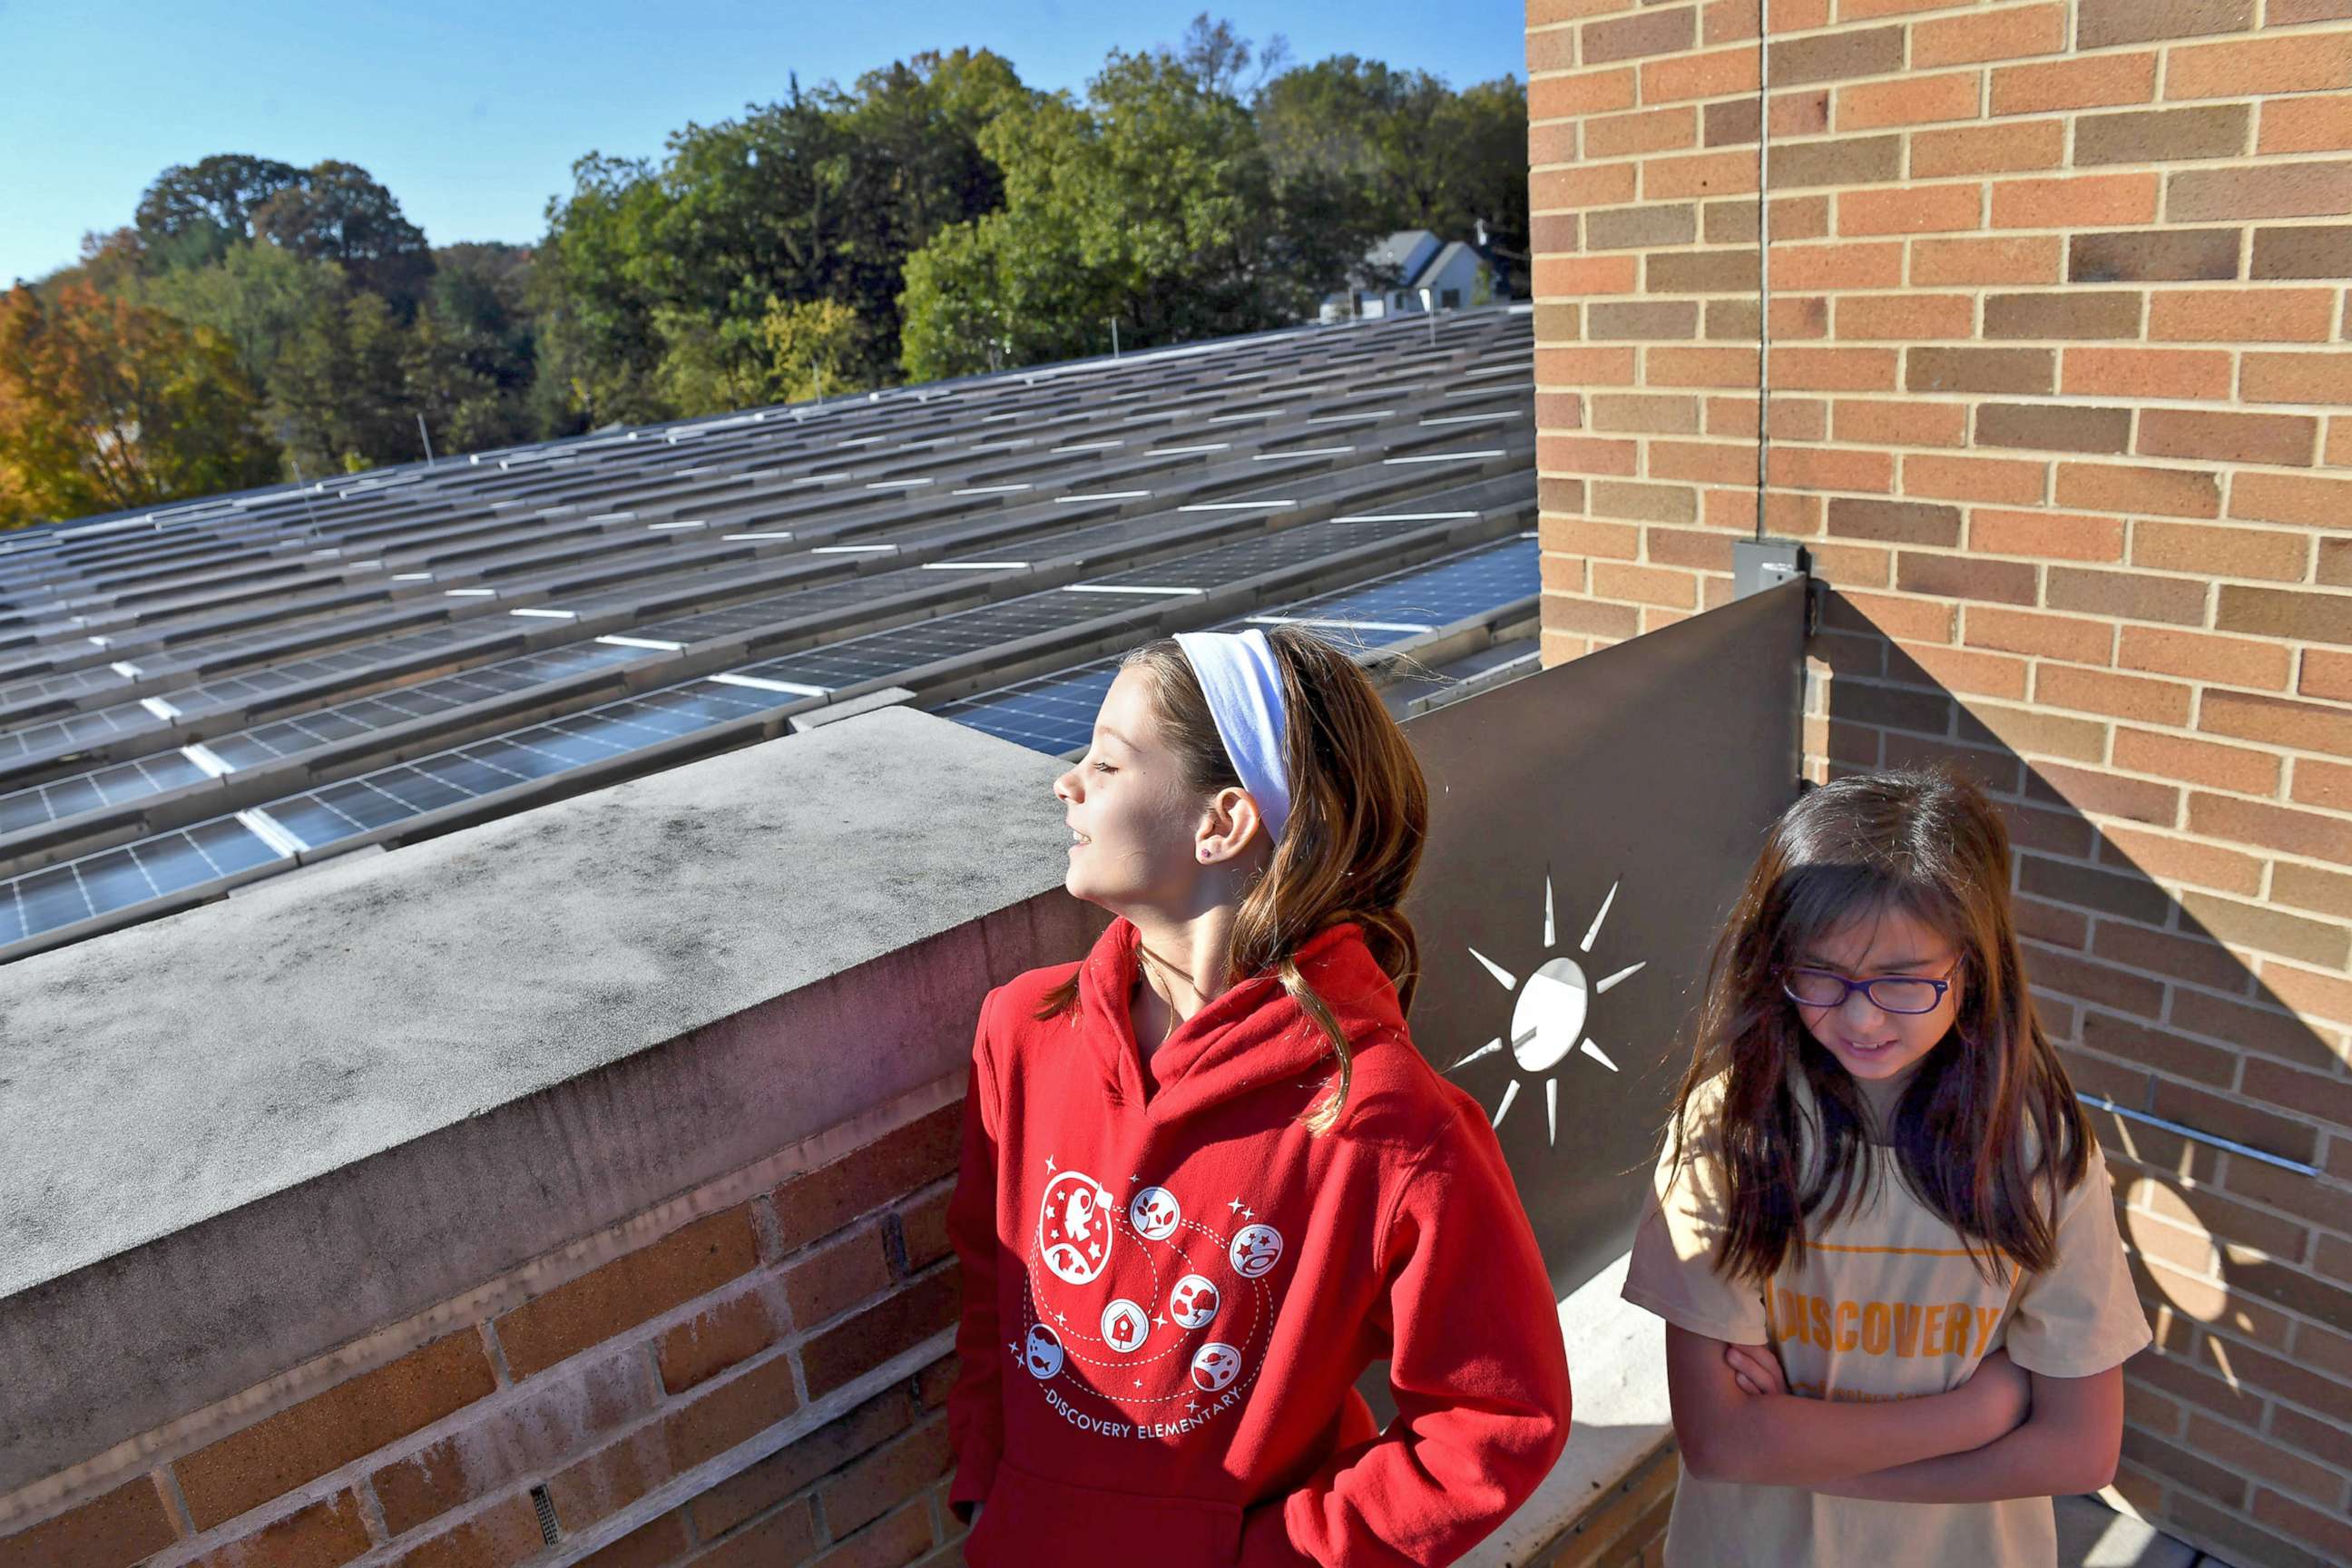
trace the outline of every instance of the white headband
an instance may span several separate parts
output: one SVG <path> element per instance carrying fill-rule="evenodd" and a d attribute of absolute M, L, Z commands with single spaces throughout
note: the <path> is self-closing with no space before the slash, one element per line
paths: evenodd
<path fill-rule="evenodd" d="M 1269 843 L 1278 843 L 1290 813 L 1290 794 L 1286 770 L 1286 717 L 1280 666 L 1264 632 L 1253 628 L 1241 634 L 1179 633 L 1175 637 L 1198 677 L 1219 735 L 1245 790 L 1253 796 L 1268 832 Z"/>

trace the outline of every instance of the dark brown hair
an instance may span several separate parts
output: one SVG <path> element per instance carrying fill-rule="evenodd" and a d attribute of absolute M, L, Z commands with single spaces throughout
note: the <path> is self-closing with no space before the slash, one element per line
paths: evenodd
<path fill-rule="evenodd" d="M 1366 676 L 1341 649 L 1305 630 L 1285 626 L 1266 634 L 1280 668 L 1287 718 L 1286 759 L 1291 795 L 1289 817 L 1263 875 L 1254 881 L 1239 905 L 1227 957 L 1227 984 L 1271 973 L 1327 1037 L 1338 1059 L 1337 1084 L 1306 1121 L 1313 1134 L 1329 1131 L 1345 1110 L 1353 1057 L 1336 1016 L 1295 965 L 1297 949 L 1330 925 L 1353 922 L 1408 1011 L 1418 980 L 1418 940 L 1400 908 L 1418 868 L 1427 820 L 1426 783 L 1408 742 Z M 1163 638 L 1128 654 L 1121 668 L 1143 670 L 1150 681 L 1162 741 L 1181 763 L 1186 789 L 1203 797 L 1243 784 L 1219 736 L 1199 679 L 1177 641 Z M 1045 996 L 1036 1016 L 1051 1018 L 1076 1005 L 1076 978 Z"/>
<path fill-rule="evenodd" d="M 1938 771 L 1852 775 L 1808 792 L 1774 824 L 1714 955 L 1692 1063 L 1679 1089 L 1668 1135 L 1677 1161 L 1690 1159 L 1690 1108 L 1704 1086 L 1723 1079 L 1716 1127 L 1726 1221 L 1715 1267 L 1731 1278 L 1762 1280 L 1803 1257 L 1808 1224 L 1826 1224 L 1868 1194 L 1874 1165 L 1865 1156 L 1864 1109 L 1853 1079 L 1811 1036 L 1781 988 L 1784 975 L 1822 936 L 1897 909 L 1943 934 L 1960 949 L 1955 1022 L 1906 1085 L 1889 1131 L 1902 1180 L 1922 1203 L 1958 1232 L 1986 1276 L 1998 1279 L 2000 1258 L 2037 1271 L 2054 1263 L 2056 1197 L 2084 1180 L 2093 1135 L 2062 1065 L 2039 1022 L 2023 975 L 2009 896 L 2010 845 L 2002 817 L 1977 786 Z M 1811 1091 L 1811 1118 L 1796 1093 L 1799 1076 Z"/>

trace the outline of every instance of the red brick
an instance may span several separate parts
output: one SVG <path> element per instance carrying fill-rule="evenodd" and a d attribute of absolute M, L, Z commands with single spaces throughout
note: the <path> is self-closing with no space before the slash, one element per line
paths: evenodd
<path fill-rule="evenodd" d="M 810 1562 L 819 1546 L 813 1500 L 798 1499 L 745 1530 L 720 1542 L 714 1549 L 694 1559 L 694 1568 L 768 1568 Z M 899 1562 L 912 1560 L 912 1552 Z M 830 1555 L 823 1560 L 830 1563 L 835 1560 Z"/>
<path fill-rule="evenodd" d="M 573 1568 L 665 1568 L 686 1553 L 692 1546 L 682 1510 L 673 1510 L 579 1561 Z M 705 1556 L 704 1564 L 715 1560 Z"/>
<path fill-rule="evenodd" d="M 2258 342 L 2322 342 L 2332 333 L 2336 297 L 2331 289 L 2260 289 L 2159 290 L 2151 300 L 2147 334 L 2154 341 Z"/>
<path fill-rule="evenodd" d="M 1910 454 L 1903 459 L 1903 491 L 1909 496 L 2023 505 L 2041 502 L 2046 490 L 2048 465 L 2042 462 L 1964 457 Z"/>
<path fill-rule="evenodd" d="M 368 1552 L 371 1546 L 356 1497 L 347 1490 L 303 1509 L 252 1534 L 226 1544 L 192 1561 L 189 1568 L 334 1568 Z"/>
<path fill-rule="evenodd" d="M 801 1352 L 811 1399 L 818 1398 L 955 1321 L 960 1308 L 956 1271 L 950 1268 L 920 1277 L 877 1303 L 808 1338 Z"/>
<path fill-rule="evenodd" d="M 2068 276 L 2071 282 L 2214 281 L 2234 279 L 2240 275 L 2243 232 L 2234 228 L 2193 228 L 2091 233 L 2074 237 L 2069 245 Z"/>
<path fill-rule="evenodd" d="M 1912 400 L 1890 401 L 1841 398 L 1832 406 L 1833 438 L 1841 442 L 1894 446 L 1960 447 L 1966 440 L 1967 410 L 1964 405 Z"/>
<path fill-rule="evenodd" d="M 2189 825 L 2190 831 L 2226 841 L 2344 864 L 2352 864 L 2352 821 L 2302 809 L 2201 794 L 2190 797 Z"/>
<path fill-rule="evenodd" d="M 1590 22 L 1580 30 L 1580 49 L 1585 61 L 1596 65 L 1690 49 L 1696 42 L 1696 6 L 1688 5 L 1668 10 L 1647 10 L 1629 16 Z"/>
<path fill-rule="evenodd" d="M 2167 182 L 2166 216 L 2170 222 L 2223 221 L 2253 218 L 2337 216 L 2352 209 L 2352 162 L 2289 161 L 2256 163 L 2223 169 L 2184 171 L 2171 174 Z"/>
<path fill-rule="evenodd" d="M 2191 689 L 2184 685 L 2057 663 L 2045 663 L 2038 668 L 2034 693 L 2036 703 L 2079 711 L 2093 712 L 2145 722 L 2179 726 L 2189 722 L 2192 701 Z"/>
<path fill-rule="evenodd" d="M 1758 383 L 1759 353 L 1753 349 L 1654 347 L 1646 352 L 1647 383 L 1654 386 L 1753 387 Z"/>
<path fill-rule="evenodd" d="M 2137 449 L 2141 455 L 2290 466 L 2311 466 L 2318 434 L 2316 420 L 2305 416 L 2237 414 L 2220 411 L 2147 408 L 2142 412 Z"/>
<path fill-rule="evenodd" d="M 1546 299 L 1593 295 L 1630 294 L 1639 289 L 1638 259 L 1631 256 L 1612 255 L 1597 257 L 1540 257 L 1534 263 L 1534 284 L 1538 294 Z"/>
<path fill-rule="evenodd" d="M 2166 69 L 2165 94 L 2169 100 L 2227 97 L 2268 97 L 2285 93 L 2342 89 L 2352 86 L 2352 36 L 2341 34 L 2308 34 L 2300 36 L 2176 47 L 2170 52 Z"/>
<path fill-rule="evenodd" d="M 373 1472 L 369 1479 L 390 1531 L 398 1537 L 448 1510 L 509 1485 L 527 1475 L 550 1470 L 588 1447 L 597 1436 L 651 1412 L 659 1394 L 647 1380 L 640 1353 L 633 1348 L 604 1362 L 542 1380 L 519 1402 L 506 1404 L 495 1415 L 467 1423 L 425 1448 Z"/>
<path fill-rule="evenodd" d="M 2342 707 L 2223 690 L 2210 690 L 2201 707 L 2199 727 L 2204 731 L 2305 751 L 2352 755 L 2352 713 Z"/>
<path fill-rule="evenodd" d="M 499 1336 L 510 1371 L 519 1379 L 527 1378 L 619 1332 L 743 1275 L 759 1264 L 757 1242 L 748 1208 L 740 1206 L 705 1217 L 538 1297 L 498 1319 Z"/>
<path fill-rule="evenodd" d="M 934 1418 L 848 1465 L 819 1486 L 819 1500 L 829 1531 L 838 1537 L 863 1527 L 922 1489 L 951 1468 L 953 1455 L 944 1417 Z"/>
<path fill-rule="evenodd" d="M 929 1503 L 919 1500 L 863 1529 L 811 1563 L 811 1568 L 898 1568 L 923 1554 L 933 1544 Z"/>
<path fill-rule="evenodd" d="M 1969 540 L 1971 550 L 1987 553 L 2031 556 L 2089 562 L 2116 562 L 2123 558 L 2124 523 L 2120 519 L 2044 510 L 2011 511 L 1979 508 L 1970 514 Z"/>
<path fill-rule="evenodd" d="M 2158 176 L 2152 173 L 2011 179 L 1996 183 L 1992 191 L 1991 226 L 1998 228 L 2079 228 L 2151 223 L 2157 216 L 2159 188 Z M 2185 174 L 2175 179 L 2202 177 Z"/>
<path fill-rule="evenodd" d="M 1985 560 L 1906 551 L 1898 558 L 1896 584 L 1902 592 L 2020 605 L 2035 604 L 2037 569 L 2030 563 Z"/>
<path fill-rule="evenodd" d="M 2056 283 L 2060 280 L 2064 242 L 2056 235 L 1973 238 L 1923 238 L 1911 243 L 1911 282 L 1916 286 L 1985 285 Z"/>
<path fill-rule="evenodd" d="M 1975 430 L 1979 447 L 2093 453 L 2121 453 L 2128 443 L 2131 416 L 2126 408 L 2054 404 L 1986 404 L 1978 405 Z"/>
<path fill-rule="evenodd" d="M 1898 26 L 1775 41 L 1770 46 L 1770 79 L 1776 86 L 1791 86 L 1859 77 L 1889 74 L 1902 69 L 1904 59 L 1904 28 Z M 1776 19 L 1775 31 L 1784 25 L 1782 19 Z"/>
<path fill-rule="evenodd" d="M 2163 571 L 2199 573 L 2216 576 L 2265 578 L 2281 581 L 2300 581 L 2306 574 L 2310 558 L 2310 539 L 2300 531 L 2222 528 L 2208 523 L 2175 523 L 2144 521 L 2135 526 L 2131 553 L 2132 563 Z"/>
<path fill-rule="evenodd" d="M 1959 606 L 1894 596 L 1840 591 L 1824 610 L 1824 624 L 1843 622 L 1905 641 L 1951 641 Z"/>
<path fill-rule="evenodd" d="M 1774 290 L 1875 289 L 1899 288 L 1903 281 L 1903 247 L 1898 243 L 1844 244 L 1834 243 L 1795 246 L 1774 245 L 1771 257 L 1771 280 Z"/>
<path fill-rule="evenodd" d="M 2302 674 L 2297 689 L 2303 695 L 2342 702 L 2352 702 L 2352 656 L 2314 647 L 2304 650 Z"/>
<path fill-rule="evenodd" d="M 1893 489 L 1895 464 L 1893 455 L 1882 452 L 1782 443 L 1777 443 L 1769 449 L 1768 477 L 1772 485 L 1794 489 L 1884 493 Z"/>
<path fill-rule="evenodd" d="M 1696 146 L 1698 129 L 1697 112 L 1688 106 L 1589 119 L 1583 125 L 1584 155 L 1589 158 L 1613 158 Z"/>
<path fill-rule="evenodd" d="M 2352 353 L 2272 353 L 2250 352 L 2244 355 L 2240 395 L 2247 402 L 2335 405 L 2352 404 Z"/>
<path fill-rule="evenodd" d="M 2250 894 L 2261 890 L 2264 862 L 2257 858 L 2215 846 L 2129 830 L 2110 824 L 2103 826 L 2103 857 L 2120 856 L 2150 876 L 2218 889 Z"/>
<path fill-rule="evenodd" d="M 2136 290 L 2091 290 L 2071 288 L 2045 292 L 1990 294 L 1985 300 L 1984 335 L 1988 341 L 2065 339 L 2136 338 L 2139 335 L 2144 296 Z"/>
<path fill-rule="evenodd" d="M 2155 97 L 2158 57 L 2153 51 L 2123 55 L 2101 55 L 2054 62 L 1996 67 L 1991 73 L 1989 113 L 1997 116 L 2151 102 Z"/>
<path fill-rule="evenodd" d="M 1653 104 L 1755 92 L 1759 87 L 1761 60 L 1760 50 L 1753 44 L 1645 62 L 1641 68 L 1641 100 Z"/>
<path fill-rule="evenodd" d="M 2231 395 L 2232 358 L 2227 352 L 2101 347 L 2074 347 L 2064 351 L 2060 390 L 2070 395 L 2140 398 L 2221 399 Z"/>
<path fill-rule="evenodd" d="M 1966 184 L 1839 192 L 1837 195 L 1838 233 L 1848 236 L 1909 235 L 1970 230 L 1983 226 L 1983 199 L 1980 186 Z"/>
<path fill-rule="evenodd" d="M 154 1474 L 142 1475 L 99 1497 L 45 1521 L 0 1539 L 0 1568 L 62 1568 L 73 1564 L 125 1564 L 145 1557 L 174 1541 L 175 1533 Z"/>
<path fill-rule="evenodd" d="M 2315 758 L 2301 758 L 2296 763 L 2290 796 L 2296 803 L 2352 814 L 2352 767 L 2322 762 Z"/>
<path fill-rule="evenodd" d="M 2007 59 L 2061 52 L 2065 45 L 2067 6 L 2059 3 L 2024 6 L 2005 6 L 1990 14 L 1978 14 L 1918 23 L 1912 27 L 1911 63 L 1915 68 L 1929 68 L 1955 64 Z"/>
<path fill-rule="evenodd" d="M 1567 76 L 1544 77 L 1530 81 L 1528 91 L 1530 120 L 1539 121 L 1629 109 L 1636 102 L 1636 71 L 1630 67 Z"/>
<path fill-rule="evenodd" d="M 2138 572 L 2121 572 L 2054 565 L 2049 568 L 2046 604 L 2052 609 L 2195 626 L 2203 625 L 2209 587 L 2201 582 L 2157 576 Z"/>
<path fill-rule="evenodd" d="M 656 1344 L 663 1385 L 672 1394 L 682 1393 L 756 1355 L 777 1342 L 781 1334 L 776 1315 L 761 1289 L 752 1289 L 721 1302 L 663 1334 Z"/>
<path fill-rule="evenodd" d="M 1645 203 L 1746 194 L 1758 190 L 1759 173 L 1756 157 L 1745 149 L 1648 159 L 1642 166 L 1640 195 Z"/>
<path fill-rule="evenodd" d="M 496 1383 L 478 1333 L 470 1329 L 440 1339 L 212 1444 L 178 1462 L 175 1468 L 197 1530 L 211 1528 L 434 1422 L 493 1391 Z"/>
<path fill-rule="evenodd" d="M 1641 566 L 1625 563 L 1595 562 L 1592 570 L 1592 591 L 1597 596 L 1612 600 L 1676 608 L 1695 608 L 1697 604 L 1695 576 L 1686 572 Z"/>
<path fill-rule="evenodd" d="M 2061 505 L 2090 510 L 2210 519 L 2220 516 L 2220 488 L 2216 476 L 2210 472 L 2062 462 L 2058 471 L 2056 499 Z"/>
<path fill-rule="evenodd" d="M 1911 73 L 1888 80 L 1836 89 L 1834 111 L 1836 130 L 1844 132 L 1976 118 L 1980 109 L 1981 87 L 1979 72 L 1965 71 L 1932 76 Z"/>
<path fill-rule="evenodd" d="M 1538 380 L 1544 385 L 1630 385 L 1635 381 L 1638 360 L 1636 349 L 1612 346 L 1590 348 L 1538 348 L 1536 353 Z"/>
<path fill-rule="evenodd" d="M 395 1560 L 396 1568 L 508 1568 L 541 1552 L 545 1545 L 535 1506 L 527 1495 L 509 1498 L 457 1526 L 415 1544 Z"/>
<path fill-rule="evenodd" d="M 1973 648 L 1990 648 L 2002 654 L 2029 654 L 2036 658 L 2064 658 L 2088 666 L 2104 666 L 2115 650 L 2115 628 L 2105 621 L 2083 621 L 2075 616 L 2052 616 L 2037 609 L 1996 609 L 1989 605 L 1971 605 L 1967 612 L 1967 626 L 1961 628 L 1961 640 Z M 2086 757 L 2086 762 L 2098 762 L 2098 757 Z"/>
<path fill-rule="evenodd" d="M 1835 336 L 1849 341 L 1922 342 L 1941 339 L 1968 339 L 1974 331 L 1974 300 L 1968 295 L 1906 294 L 1844 296 L 1835 301 Z"/>
<path fill-rule="evenodd" d="M 2215 625 L 2220 630 L 2336 644 L 2352 643 L 2352 598 L 2341 594 L 2224 585 L 2219 591 Z"/>
<path fill-rule="evenodd" d="M 1542 435 L 1538 439 L 1538 467 L 1552 473 L 1631 475 L 1637 471 L 1639 451 L 1634 442 L 1574 437 Z"/>
<path fill-rule="evenodd" d="M 879 1226 L 867 1226 L 813 1250 L 786 1271 L 784 1288 L 793 1323 L 804 1331 L 888 1287 L 892 1274 Z"/>
<path fill-rule="evenodd" d="M 773 1190 L 774 1205 L 786 1252 L 841 1228 L 856 1217 L 955 1171 L 961 1128 L 959 1106 L 948 1106 L 895 1131 L 824 1167 L 792 1179 Z"/>
<path fill-rule="evenodd" d="M 2120 726 L 2115 734 L 2112 763 L 2129 772 L 2157 774 L 2168 779 L 2247 794 L 2270 794 L 2276 789 L 2281 769 L 2280 761 L 2272 754 Z"/>
<path fill-rule="evenodd" d="M 903 1393 L 894 1388 L 878 1394 L 696 1498 L 688 1506 L 696 1527 L 703 1539 L 716 1538 L 788 1496 L 844 1468 L 910 1426 L 911 1416 Z"/>
<path fill-rule="evenodd" d="M 2065 125 L 2063 120 L 2053 119 L 1916 132 L 1911 141 L 1910 172 L 1913 178 L 1937 179 L 1970 174 L 2055 169 L 2065 162 Z"/>
<path fill-rule="evenodd" d="M 787 1418 L 798 1406 L 789 1359 L 780 1356 L 675 1405 L 668 1415 L 556 1474 L 547 1484 L 560 1521 L 567 1531 L 576 1531 L 625 1508 L 667 1481 Z"/>
<path fill-rule="evenodd" d="M 1773 380 L 1776 389 L 1811 391 L 1887 391 L 1895 388 L 1899 358 L 1898 351 L 1869 348 L 1789 348 L 1777 351 L 1773 357 Z"/>
<path fill-rule="evenodd" d="M 1560 210 L 1623 205 L 1635 199 L 1639 169 L 1631 162 L 1536 172 L 1530 174 L 1530 201 L 1538 209 Z"/>
<path fill-rule="evenodd" d="M 2293 663 L 2293 651 L 2278 643 L 2137 626 L 2123 627 L 2116 662 L 2120 667 L 2220 684 L 2277 690 L 2284 689 Z"/>
<path fill-rule="evenodd" d="M 2261 155 L 2329 151 L 2352 148 L 2352 95 L 2268 99 L 2261 104 L 2261 119 L 2256 149 Z"/>

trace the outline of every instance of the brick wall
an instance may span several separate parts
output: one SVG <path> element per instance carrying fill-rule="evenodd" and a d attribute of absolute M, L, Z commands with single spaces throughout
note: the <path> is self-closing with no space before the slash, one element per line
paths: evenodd
<path fill-rule="evenodd" d="M 604 1568 L 817 1563 L 841 1568 L 960 1561 L 961 1529 L 944 1506 L 949 1457 L 943 1412 L 959 1284 L 943 1227 L 961 1113 L 940 1089 L 922 1106 L 887 1108 L 512 1270 L 369 1340 L 172 1423 L 0 1501 L 0 1568 L 320 1568 L 347 1563 L 456 1568 L 583 1562 Z M 541 1533 L 541 1496 L 560 1538 L 551 1547 Z"/>
<path fill-rule="evenodd" d="M 1982 776 L 2011 808 L 2036 986 L 2083 1089 L 2305 1167 L 2310 1174 L 2102 1112 L 2137 1272 L 2161 1343 L 2132 1367 L 2121 1494 L 2166 1528 L 2238 1563 L 2352 1562 L 2352 0 L 1774 0 L 1765 39 L 1757 1 L 1531 0 L 1528 10 L 1547 660 L 1566 660 L 1727 599 L 1731 541 L 1758 526 L 1805 542 L 1831 585 L 1807 693 L 1809 773 L 1945 759 Z"/>

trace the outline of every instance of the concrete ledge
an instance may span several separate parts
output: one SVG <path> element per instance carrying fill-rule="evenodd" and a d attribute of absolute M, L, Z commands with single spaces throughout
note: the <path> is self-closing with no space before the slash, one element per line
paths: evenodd
<path fill-rule="evenodd" d="M 1621 1299 L 1627 1258 L 1621 1257 L 1559 1304 L 1573 1394 L 1572 1435 L 1555 1469 L 1514 1516 L 1463 1560 L 1464 1568 L 1506 1568 L 1549 1559 L 1547 1550 L 1575 1530 L 1582 1517 L 1612 1501 L 1617 1489 L 1671 1440 L 1672 1427 L 1665 1377 L 1663 1321 Z"/>
<path fill-rule="evenodd" d="M 1083 952 L 1095 923 L 1059 890 L 1063 835 L 1051 760 L 925 714 L 894 708 L 383 855 L 331 861 L 293 881 L 0 969 L 0 1364 L 21 1370 L 0 1413 L 0 1494 L 39 1478 L 961 1068 L 981 993 L 1013 972 Z"/>

